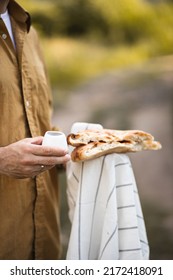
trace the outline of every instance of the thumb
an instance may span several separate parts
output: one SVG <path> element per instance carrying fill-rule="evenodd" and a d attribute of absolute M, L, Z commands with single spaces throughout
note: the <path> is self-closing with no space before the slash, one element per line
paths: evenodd
<path fill-rule="evenodd" d="M 35 137 L 31 139 L 31 144 L 40 145 L 42 144 L 43 140 L 43 136 L 37 136 L 39 137 Z"/>

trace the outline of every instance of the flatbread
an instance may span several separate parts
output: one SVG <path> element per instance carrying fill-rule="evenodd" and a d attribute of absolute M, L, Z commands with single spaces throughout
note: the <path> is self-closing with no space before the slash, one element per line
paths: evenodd
<path fill-rule="evenodd" d="M 121 153 L 136 152 L 144 150 L 157 150 L 161 149 L 161 145 L 158 141 L 154 141 L 154 137 L 150 134 L 146 132 L 139 130 L 118 130 L 103 129 L 99 130 L 85 130 L 80 132 L 76 134 L 72 134 L 68 135 L 67 140 L 68 144 L 76 148 L 72 151 L 71 156 L 72 160 L 76 162 L 81 161 L 89 160 L 90 159 L 97 158 L 103 155 L 114 153 Z"/>

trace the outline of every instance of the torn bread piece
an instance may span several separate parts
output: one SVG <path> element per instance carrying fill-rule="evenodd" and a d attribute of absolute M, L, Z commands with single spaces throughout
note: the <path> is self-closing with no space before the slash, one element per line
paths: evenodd
<path fill-rule="evenodd" d="M 71 156 L 71 157 L 74 162 L 85 161 L 91 159 L 97 158 L 104 155 L 114 153 L 119 153 L 138 152 L 144 150 L 157 150 L 161 148 L 161 146 L 159 142 L 153 141 L 142 141 L 144 142 L 134 144 L 125 142 L 126 143 L 116 142 L 108 143 L 92 142 L 88 144 L 77 147 L 72 151 Z"/>
<path fill-rule="evenodd" d="M 71 157 L 73 161 L 83 161 L 99 157 L 106 154 L 115 153 L 121 153 L 136 152 L 144 150 L 157 150 L 161 149 L 161 145 L 158 141 L 154 141 L 154 137 L 150 134 L 140 130 L 118 130 L 102 129 L 100 130 L 88 130 L 82 131 L 76 134 L 71 134 L 67 137 L 67 141 L 69 145 L 71 145 L 76 148 L 71 152 Z"/>
<path fill-rule="evenodd" d="M 103 129 L 101 130 L 86 130 L 79 132 L 76 134 L 72 134 L 68 135 L 67 140 L 68 144 L 69 144 L 75 147 L 79 146 L 83 144 L 87 144 L 91 142 L 98 142 L 102 141 L 108 143 L 110 143 L 114 141 L 125 141 L 125 140 L 133 142 L 134 141 L 141 142 L 139 141 L 150 140 L 154 140 L 154 137 L 150 134 L 143 131 L 137 130 L 115 130 L 107 129 Z"/>

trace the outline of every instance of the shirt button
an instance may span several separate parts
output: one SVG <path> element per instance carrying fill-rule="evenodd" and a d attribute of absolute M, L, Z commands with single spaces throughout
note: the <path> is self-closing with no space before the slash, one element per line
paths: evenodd
<path fill-rule="evenodd" d="M 28 101 L 26 101 L 26 106 L 29 107 L 30 106 L 30 102 Z"/>
<path fill-rule="evenodd" d="M 4 33 L 3 35 L 2 33 L 2 39 L 4 39 L 4 41 L 7 37 L 8 36 Z"/>

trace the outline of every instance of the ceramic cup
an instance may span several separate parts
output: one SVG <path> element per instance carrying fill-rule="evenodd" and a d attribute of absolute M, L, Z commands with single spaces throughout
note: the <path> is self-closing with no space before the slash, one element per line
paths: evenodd
<path fill-rule="evenodd" d="M 58 147 L 63 149 L 68 150 L 68 147 L 65 134 L 63 132 L 59 131 L 47 131 L 44 136 L 43 140 L 42 145 L 47 146 L 51 146 Z"/>

